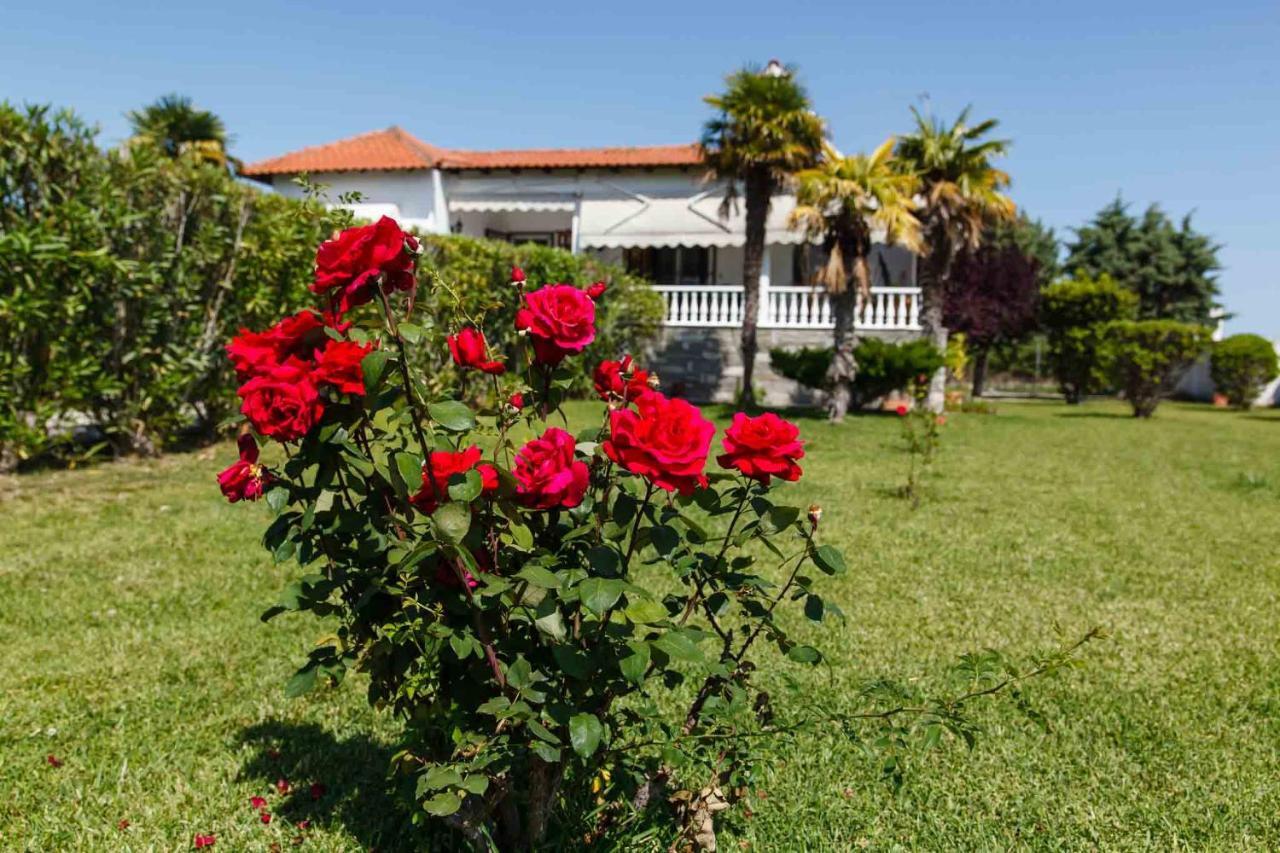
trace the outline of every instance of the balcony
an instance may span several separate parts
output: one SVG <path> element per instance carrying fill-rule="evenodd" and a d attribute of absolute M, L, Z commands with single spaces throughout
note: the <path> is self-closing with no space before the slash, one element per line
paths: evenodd
<path fill-rule="evenodd" d="M 744 294 L 741 285 L 660 285 L 653 288 L 662 295 L 666 304 L 665 325 L 678 327 L 740 327 L 742 322 Z M 825 289 L 793 286 L 761 288 L 759 328 L 784 329 L 832 329 L 834 324 L 829 296 Z M 858 330 L 920 330 L 920 287 L 871 287 L 869 299 L 860 300 L 856 310 L 855 325 Z"/>

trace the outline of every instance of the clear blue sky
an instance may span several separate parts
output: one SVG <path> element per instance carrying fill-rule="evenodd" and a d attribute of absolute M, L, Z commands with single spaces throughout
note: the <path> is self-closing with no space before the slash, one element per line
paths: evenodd
<path fill-rule="evenodd" d="M 1014 2 L 626 3 L 616 12 L 603 3 L 256 3 L 188 4 L 65 0 L 6 8 L 0 34 L 0 99 L 62 103 L 101 125 L 108 144 L 126 135 L 125 111 L 170 91 L 188 94 L 226 119 L 237 156 L 250 160 L 396 123 L 432 143 L 474 148 L 658 143 L 694 140 L 707 111 L 699 98 L 717 88 L 726 70 L 774 56 L 797 64 L 838 145 L 847 151 L 867 148 L 909 125 L 908 107 L 926 94 L 934 110 L 948 117 L 969 102 L 979 117 L 996 116 L 1015 145 L 1006 163 L 1018 204 L 1065 235 L 1119 193 L 1138 208 L 1155 201 L 1176 217 L 1194 211 L 1196 225 L 1223 244 L 1222 299 L 1236 317 L 1229 329 L 1280 336 L 1280 4 L 1277 0 L 1200 2 Z"/>

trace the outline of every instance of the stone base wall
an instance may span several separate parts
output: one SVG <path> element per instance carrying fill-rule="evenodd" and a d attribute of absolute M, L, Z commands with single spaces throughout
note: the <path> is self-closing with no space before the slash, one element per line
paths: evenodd
<path fill-rule="evenodd" d="M 742 384 L 743 368 L 740 350 L 740 328 L 665 327 L 647 356 L 645 365 L 658 373 L 664 392 L 700 403 L 713 402 L 730 403 L 735 400 Z M 812 405 L 819 402 L 819 394 L 773 372 L 770 366 L 769 351 L 774 348 L 794 349 L 832 345 L 831 330 L 785 329 L 759 329 L 758 334 L 759 351 L 756 358 L 754 383 L 766 406 Z M 869 331 L 858 333 L 860 337 L 871 336 L 893 341 L 907 340 L 919 336 L 917 331 Z"/>

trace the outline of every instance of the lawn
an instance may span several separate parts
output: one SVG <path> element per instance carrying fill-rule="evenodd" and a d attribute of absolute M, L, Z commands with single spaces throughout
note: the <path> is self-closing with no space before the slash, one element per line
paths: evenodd
<path fill-rule="evenodd" d="M 1280 413 L 1246 414 L 1167 403 L 1150 422 L 1135 421 L 1115 404 L 1003 403 L 997 415 L 952 415 L 921 507 L 914 511 L 893 493 L 906 471 L 893 417 L 859 417 L 840 427 L 802 418 L 809 456 L 794 501 L 824 505 L 823 536 L 845 549 L 852 571 L 824 586 L 848 621 L 796 629 L 828 653 L 830 669 L 775 662 L 810 694 L 856 709 L 858 685 L 877 676 L 931 679 L 963 652 L 993 646 L 1018 657 L 1053 645 L 1055 624 L 1070 636 L 1102 624 L 1111 638 L 1087 648 L 1084 666 L 1032 684 L 1029 695 L 1051 724 L 1044 732 L 1000 700 L 977 711 L 985 730 L 973 752 L 954 742 L 912 756 L 907 781 L 897 793 L 880 780 L 878 764 L 856 743 L 826 732 L 776 744 L 768 775 L 721 849 L 1037 848 L 1276 849 L 1280 839 Z M 212 481 L 232 452 L 225 446 L 187 455 L 0 479 L 0 848 L 17 850 L 182 850 L 197 832 L 217 835 L 217 850 L 267 850 L 305 835 L 304 850 L 405 849 L 401 826 L 381 788 L 395 727 L 366 705 L 358 677 L 337 691 L 289 701 L 280 686 L 324 628 L 307 617 L 257 620 L 293 568 L 274 567 L 256 544 L 268 509 L 225 504 Z M 275 820 L 264 827 L 248 803 L 251 795 L 267 796 Z M 280 777 L 293 786 L 286 796 L 273 790 Z"/>

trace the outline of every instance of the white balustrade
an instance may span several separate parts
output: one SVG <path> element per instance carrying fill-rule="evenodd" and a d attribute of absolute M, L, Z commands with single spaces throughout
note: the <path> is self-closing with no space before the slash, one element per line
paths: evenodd
<path fill-rule="evenodd" d="M 662 295 L 666 304 L 666 325 L 693 327 L 739 327 L 742 321 L 744 296 L 742 287 L 726 285 L 663 285 L 653 288 Z M 792 287 L 770 287 L 762 291 L 762 328 L 829 329 L 835 325 L 830 298 L 824 288 Z M 869 300 L 860 300 L 855 312 L 855 327 L 866 330 L 919 330 L 920 287 L 872 287 Z"/>

